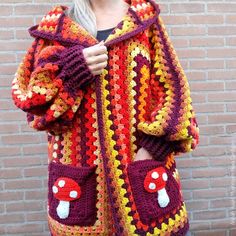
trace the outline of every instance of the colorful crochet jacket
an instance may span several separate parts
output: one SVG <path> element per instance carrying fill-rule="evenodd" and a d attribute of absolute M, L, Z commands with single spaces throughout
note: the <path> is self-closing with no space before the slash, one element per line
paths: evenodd
<path fill-rule="evenodd" d="M 97 39 L 66 14 L 67 6 L 56 6 L 44 16 L 40 23 L 31 27 L 28 31 L 34 40 L 19 66 L 12 84 L 12 97 L 16 106 L 26 112 L 29 126 L 39 131 L 46 131 L 48 138 L 49 170 L 48 191 L 48 218 L 51 234 L 55 236 L 90 235 L 115 236 L 152 235 L 185 235 L 189 225 L 185 203 L 182 194 L 178 171 L 176 167 L 175 156 L 192 151 L 199 143 L 199 130 L 196 120 L 187 79 L 161 19 L 158 5 L 153 0 L 131 0 L 127 13 L 105 41 L 108 51 L 108 64 L 100 76 L 93 76 L 86 63 L 82 49 L 98 43 Z M 135 155 L 142 146 L 153 155 L 153 160 L 145 160 L 133 161 Z"/>

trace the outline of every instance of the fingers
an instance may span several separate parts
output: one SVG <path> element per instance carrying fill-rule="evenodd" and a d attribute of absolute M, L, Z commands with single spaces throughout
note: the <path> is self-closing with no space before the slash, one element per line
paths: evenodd
<path fill-rule="evenodd" d="M 107 54 L 107 48 L 104 44 L 104 42 L 100 42 L 100 43 L 84 49 L 84 51 L 85 57 L 89 57 L 98 55 L 103 54 Z"/>
<path fill-rule="evenodd" d="M 104 69 L 107 65 L 107 61 L 105 61 L 97 64 L 93 64 L 88 66 L 91 71 L 98 71 Z"/>
<path fill-rule="evenodd" d="M 106 54 L 100 54 L 100 55 L 89 57 L 88 56 L 87 61 L 88 65 L 90 65 L 100 63 L 106 61 L 107 61 L 108 57 L 108 55 Z"/>
<path fill-rule="evenodd" d="M 97 44 L 87 48 L 83 49 L 83 53 L 86 60 L 86 62 L 89 68 L 94 75 L 99 75 L 101 74 L 103 69 L 107 66 L 108 54 L 107 48 L 104 44 L 104 41 L 102 41 Z"/>

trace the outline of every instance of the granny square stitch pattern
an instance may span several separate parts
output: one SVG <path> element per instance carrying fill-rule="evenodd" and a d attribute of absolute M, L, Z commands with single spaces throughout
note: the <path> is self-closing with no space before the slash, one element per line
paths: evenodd
<path fill-rule="evenodd" d="M 17 70 L 12 85 L 12 98 L 16 106 L 25 112 L 29 126 L 38 131 L 45 131 L 48 138 L 48 218 L 51 236 L 72 236 L 76 235 L 117 236 L 178 236 L 185 235 L 189 227 L 188 215 L 182 193 L 180 177 L 176 165 L 175 158 L 181 154 L 193 151 L 199 143 L 199 130 L 191 98 L 189 84 L 161 18 L 159 6 L 152 0 L 130 0 L 127 13 L 105 41 L 108 51 L 108 64 L 99 76 L 93 76 L 86 63 L 83 53 L 84 48 L 97 44 L 98 40 L 66 14 L 67 6 L 54 6 L 42 19 L 39 24 L 30 27 L 29 32 L 33 40 Z M 153 160 L 134 161 L 135 155 L 142 146 L 152 155 Z"/>

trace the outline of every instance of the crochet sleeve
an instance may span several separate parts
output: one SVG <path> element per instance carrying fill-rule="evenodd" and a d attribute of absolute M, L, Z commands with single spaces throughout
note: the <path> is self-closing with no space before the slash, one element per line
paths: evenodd
<path fill-rule="evenodd" d="M 29 48 L 22 61 L 19 65 L 12 84 L 12 97 L 16 106 L 26 112 L 29 126 L 37 130 L 45 130 L 54 133 L 61 132 L 66 129 L 72 122 L 74 116 L 80 105 L 84 93 L 83 88 L 94 80 L 94 77 L 89 69 L 83 56 L 82 46 L 78 45 L 67 48 L 64 47 L 55 42 L 42 39 L 35 39 L 30 48 Z"/>
<path fill-rule="evenodd" d="M 151 56 L 151 73 L 149 87 L 150 85 L 150 93 L 151 108 L 149 114 L 139 122 L 138 129 L 140 132 L 140 145 L 149 151 L 153 155 L 154 159 L 162 160 L 169 154 L 173 152 L 176 154 L 186 153 L 192 151 L 197 145 L 199 141 L 199 130 L 194 111 L 190 94 L 190 90 L 188 81 L 168 35 L 162 20 L 158 15 L 156 23 L 151 26 L 150 34 Z"/>

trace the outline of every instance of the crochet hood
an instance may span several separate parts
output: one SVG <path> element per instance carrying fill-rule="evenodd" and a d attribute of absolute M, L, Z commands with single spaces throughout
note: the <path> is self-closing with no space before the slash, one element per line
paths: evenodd
<path fill-rule="evenodd" d="M 86 47 L 94 44 L 98 43 L 97 39 L 93 36 L 85 29 L 77 23 L 67 16 L 65 12 L 68 8 L 67 6 L 59 5 L 56 6 L 45 15 L 40 22 L 40 23 L 29 28 L 29 32 L 32 37 L 38 38 L 42 38 L 51 40 L 55 40 L 65 45 L 68 44 L 80 44 Z M 105 42 L 106 46 L 123 40 L 135 35 L 144 30 L 152 24 L 157 18 L 160 12 L 159 6 L 152 0 L 124 0 L 131 5 L 130 6 L 126 14 L 121 21 L 115 28 L 109 36 Z"/>

